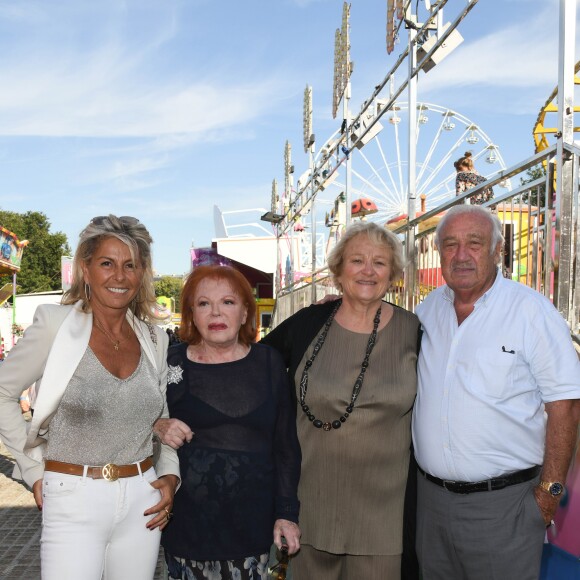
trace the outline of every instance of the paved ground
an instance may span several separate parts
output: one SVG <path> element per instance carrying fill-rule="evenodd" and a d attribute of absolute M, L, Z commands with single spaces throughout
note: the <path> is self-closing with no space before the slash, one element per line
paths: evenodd
<path fill-rule="evenodd" d="M 40 536 L 41 515 L 36 507 L 31 493 L 26 487 L 10 478 L 14 462 L 9 458 L 4 447 L 0 445 L 0 578 L 4 580 L 36 579 L 40 578 L 39 544 Z"/>
<path fill-rule="evenodd" d="M 11 479 L 14 462 L 0 441 L 0 580 L 40 580 L 40 569 L 39 548 L 41 525 L 41 515 L 34 502 L 32 494 L 28 488 L 20 482 Z M 164 580 L 166 577 L 161 552 L 155 580 Z"/>

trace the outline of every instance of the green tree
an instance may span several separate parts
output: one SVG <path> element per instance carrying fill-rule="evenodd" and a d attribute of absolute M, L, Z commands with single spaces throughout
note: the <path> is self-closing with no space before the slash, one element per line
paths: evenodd
<path fill-rule="evenodd" d="M 66 236 L 63 232 L 50 233 L 50 223 L 46 215 L 40 212 L 33 212 L 19 213 L 0 210 L 0 225 L 15 233 L 21 241 L 28 240 L 29 244 L 24 250 L 21 265 L 21 269 L 17 276 L 19 292 L 26 293 L 56 290 L 61 289 L 61 256 L 72 254 Z M 0 285 L 11 281 L 11 276 L 0 276 Z"/>
<path fill-rule="evenodd" d="M 528 202 L 528 198 L 531 198 L 531 204 L 534 206 L 544 207 L 545 203 L 545 193 L 546 189 L 545 182 L 532 190 L 523 194 L 521 199 L 525 202 Z M 524 185 L 533 181 L 541 177 L 546 177 L 546 171 L 543 165 L 538 165 L 527 170 L 526 173 L 527 177 L 524 178 L 520 177 L 520 185 Z"/>
<path fill-rule="evenodd" d="M 183 280 L 181 277 L 169 276 L 163 276 L 154 282 L 155 290 L 155 294 L 157 297 L 164 296 L 175 299 L 175 312 L 180 312 L 180 296 Z"/>

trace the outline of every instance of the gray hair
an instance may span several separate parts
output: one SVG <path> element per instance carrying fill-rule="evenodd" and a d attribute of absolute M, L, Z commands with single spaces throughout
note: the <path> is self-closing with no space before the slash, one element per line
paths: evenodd
<path fill-rule="evenodd" d="M 435 233 L 435 243 L 438 249 L 440 249 L 440 237 L 442 232 L 450 218 L 457 216 L 470 215 L 479 216 L 487 220 L 491 227 L 491 245 L 490 254 L 494 253 L 498 244 L 504 244 L 504 237 L 502 231 L 502 225 L 497 216 L 488 209 L 478 205 L 460 204 L 450 208 L 437 225 Z"/>
<path fill-rule="evenodd" d="M 342 273 L 345 249 L 349 242 L 355 237 L 363 234 L 367 235 L 370 241 L 389 250 L 391 255 L 391 278 L 390 282 L 394 282 L 400 278 L 404 270 L 405 262 L 402 243 L 395 234 L 374 222 L 358 221 L 349 226 L 343 234 L 339 241 L 330 253 L 327 259 L 328 266 L 331 272 L 334 284 L 338 287 L 337 279 Z"/>
<path fill-rule="evenodd" d="M 130 307 L 135 317 L 142 320 L 156 320 L 153 312 L 156 302 L 153 283 L 153 273 L 151 249 L 152 239 L 146 227 L 135 218 L 128 216 L 117 217 L 112 215 L 93 218 L 80 234 L 78 246 L 73 259 L 73 281 L 70 289 L 63 294 L 62 304 L 73 304 L 80 300 L 82 301 L 82 310 L 87 313 L 91 310 L 86 288 L 82 266 L 89 263 L 101 242 L 108 238 L 115 238 L 127 245 L 134 261 L 139 263 L 143 270 L 141 285 Z"/>

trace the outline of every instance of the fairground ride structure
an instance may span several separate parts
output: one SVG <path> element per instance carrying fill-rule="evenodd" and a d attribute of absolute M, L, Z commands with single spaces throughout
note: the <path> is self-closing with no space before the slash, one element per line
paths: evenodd
<path fill-rule="evenodd" d="M 356 117 L 350 115 L 348 104 L 350 96 L 350 66 L 348 32 L 349 7 L 345 3 L 342 27 L 337 33 L 335 68 L 334 114 L 343 100 L 342 126 L 315 155 L 310 120 L 309 87 L 305 93 L 304 147 L 310 154 L 310 166 L 293 187 L 289 144 L 285 151 L 286 166 L 284 192 L 280 197 L 274 187 L 271 210 L 262 218 L 275 224 L 278 240 L 293 236 L 301 218 L 308 212 L 315 232 L 315 207 L 322 199 L 321 193 L 335 186 L 340 190 L 329 225 L 336 236 L 352 220 L 351 209 L 354 198 L 359 197 L 355 207 L 369 218 L 384 220 L 390 211 L 408 214 L 399 226 L 391 227 L 404 241 L 407 261 L 404 282 L 388 294 L 389 300 L 411 310 L 442 280 L 434 243 L 434 228 L 439 215 L 457 203 L 465 203 L 488 187 L 494 187 L 496 197 L 482 205 L 494 209 L 502 224 L 505 239 L 503 273 L 545 295 L 553 303 L 569 326 L 574 341 L 580 346 L 580 228 L 579 214 L 580 146 L 574 142 L 574 118 L 578 65 L 574 66 L 577 0 L 559 0 L 558 61 L 558 86 L 543 106 L 534 129 L 535 153 L 514 165 L 486 175 L 487 181 L 458 196 L 450 188 L 444 171 L 431 179 L 427 169 L 438 166 L 429 155 L 421 155 L 417 135 L 422 130 L 421 115 L 442 114 L 450 133 L 459 116 L 417 101 L 417 74 L 419 70 L 430 71 L 459 40 L 455 30 L 477 2 L 468 2 L 453 22 L 443 26 L 442 10 L 446 2 L 423 2 L 428 13 L 422 23 L 412 11 L 419 3 L 388 0 L 387 48 L 392 50 L 394 37 L 405 27 L 408 39 L 407 47 L 389 74 L 375 89 Z M 578 545 L 578 524 L 580 517 L 580 450 L 567 479 L 567 491 L 548 533 L 550 543 L 545 545 L 541 578 L 576 578 L 580 572 L 580 549 Z M 277 297 L 274 324 L 326 293 L 329 278 L 325 270 L 315 270 L 316 246 L 313 242 L 310 280 L 291 278 L 285 288 L 281 287 L 281 272 L 278 268 Z M 354 159 L 358 154 L 365 165 L 370 143 L 385 133 L 388 125 L 401 126 L 403 104 L 400 97 L 407 90 L 407 163 L 398 158 L 393 166 L 379 154 L 380 161 L 368 163 L 367 174 L 355 167 Z M 395 86 L 393 73 L 407 61 L 407 76 L 400 85 Z M 498 157 L 496 143 L 488 143 L 479 156 Z M 469 120 L 460 130 L 469 144 L 469 136 L 474 124 Z M 417 207 L 421 194 L 432 203 L 422 211 Z M 388 97 L 381 93 L 388 86 Z"/>
<path fill-rule="evenodd" d="M 350 112 L 352 63 L 350 59 L 350 5 L 344 2 L 341 27 L 336 30 L 332 114 L 341 120 L 339 127 L 317 151 L 312 125 L 312 88 L 307 86 L 304 93 L 303 144 L 309 159 L 308 168 L 300 175 L 295 188 L 291 146 L 287 141 L 284 153 L 284 185 L 280 194 L 275 179 L 272 186 L 271 209 L 261 219 L 273 223 L 278 243 L 300 248 L 299 260 L 291 260 L 290 268 L 283 269 L 284 264 L 278 263 L 275 286 L 278 295 L 293 289 L 309 276 L 311 281 L 324 262 L 327 252 L 353 218 L 353 203 L 373 202 L 377 211 L 364 212 L 365 218 L 384 223 L 395 216 L 404 214 L 412 220 L 420 208 L 421 196 L 430 208 L 455 195 L 452 159 L 471 149 L 476 162 L 479 158 L 491 171 L 481 171 L 488 177 L 493 177 L 506 168 L 499 147 L 476 123 L 458 112 L 443 106 L 417 101 L 417 79 L 420 71 L 428 72 L 451 53 L 463 40 L 458 30 L 460 24 L 477 4 L 477 0 L 464 4 L 451 22 L 444 21 L 443 10 L 448 0 L 419 2 L 387 0 L 387 53 L 393 52 L 396 41 L 406 32 L 407 44 L 386 76 L 377 84 L 356 115 Z M 321 213 L 329 230 L 328 237 L 320 233 Z M 510 180 L 502 180 L 502 185 L 510 189 Z M 295 261 L 300 263 L 300 271 L 295 266 Z"/>
<path fill-rule="evenodd" d="M 580 150 L 574 143 L 574 53 L 576 6 L 575 0 L 560 0 L 557 108 L 552 94 L 539 117 L 545 138 L 547 114 L 556 108 L 557 122 L 552 146 L 547 140 L 536 154 L 513 166 L 505 168 L 498 144 L 485 134 L 475 120 L 467 119 L 460 112 L 417 100 L 418 72 L 429 72 L 463 41 L 457 28 L 479 2 L 475 0 L 463 4 L 449 23 L 442 18 L 447 2 L 387 0 L 387 52 L 392 53 L 395 39 L 406 35 L 406 45 L 383 80 L 377 84 L 356 115 L 350 113 L 351 72 L 349 28 L 350 6 L 344 2 L 341 27 L 336 31 L 333 98 L 333 115 L 339 118 L 339 129 L 317 150 L 312 125 L 312 88 L 307 86 L 304 94 L 303 143 L 310 162 L 295 184 L 291 145 L 286 143 L 284 181 L 280 194 L 274 179 L 271 195 L 271 207 L 261 218 L 272 224 L 279 244 L 300 248 L 301 270 L 297 271 L 293 258 L 277 265 L 275 282 L 277 303 L 273 324 L 327 292 L 327 272 L 322 268 L 327 250 L 353 218 L 351 211 L 353 204 L 361 216 L 384 223 L 390 215 L 405 214 L 400 226 L 390 227 L 404 239 L 408 264 L 397 301 L 411 310 L 423 298 L 425 287 L 421 280 L 420 260 L 434 254 L 431 236 L 437 216 L 456 203 L 461 203 L 490 186 L 496 191 L 492 206 L 504 205 L 501 214 L 507 236 L 508 273 L 545 294 L 556 305 L 576 336 L 579 332 L 580 289 L 576 259 L 580 252 L 578 241 L 578 162 Z M 457 198 L 451 184 L 454 176 L 447 166 L 452 157 L 472 149 L 478 168 L 488 180 Z M 330 235 L 325 237 L 319 230 L 322 212 Z M 533 171 L 544 164 L 546 177 Z M 395 140 L 387 149 L 383 141 L 388 138 Z M 421 212 L 421 197 L 428 206 Z M 428 126 L 434 133 L 427 137 Z"/>
<path fill-rule="evenodd" d="M 539 112 L 533 130 L 533 135 L 536 153 L 546 149 L 551 145 L 550 141 L 555 142 L 559 135 L 558 122 L 558 114 L 559 110 L 558 103 L 558 87 L 555 87 L 542 107 Z M 580 60 L 575 64 L 574 71 L 574 86 L 580 86 L 580 78 L 577 73 L 580 71 Z M 580 106 L 574 105 L 574 113 L 580 112 Z M 580 127 L 575 126 L 573 129 L 574 133 L 580 132 Z"/>

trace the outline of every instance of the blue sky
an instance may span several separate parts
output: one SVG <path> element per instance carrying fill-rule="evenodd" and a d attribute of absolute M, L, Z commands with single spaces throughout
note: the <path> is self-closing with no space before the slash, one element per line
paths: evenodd
<path fill-rule="evenodd" d="M 226 211 L 269 207 L 272 178 L 283 184 L 283 148 L 287 138 L 293 144 L 293 160 L 298 176 L 308 165 L 302 147 L 302 103 L 305 84 L 313 85 L 314 131 L 320 144 L 340 126 L 331 116 L 331 104 L 334 32 L 340 26 L 342 0 L 49 0 L 0 0 L 0 184 L 2 209 L 22 212 L 30 210 L 46 212 L 54 230 L 65 231 L 74 249 L 79 231 L 96 214 L 134 215 L 147 225 L 155 239 L 154 262 L 159 274 L 183 273 L 189 270 L 189 247 L 209 245 L 214 234 L 213 204 Z M 480 0 L 459 28 L 465 41 L 458 49 L 419 82 L 419 99 L 453 108 L 476 123 L 497 143 L 508 166 L 533 154 L 532 128 L 539 110 L 557 82 L 558 0 Z M 386 0 L 353 0 L 351 9 L 352 107 L 354 114 L 393 65 L 404 44 L 398 44 L 390 56 L 385 50 Z M 260 211 L 226 217 L 232 223 L 259 221 Z M 446 20 L 452 20 L 466 0 L 450 0 L 445 10 Z"/>

